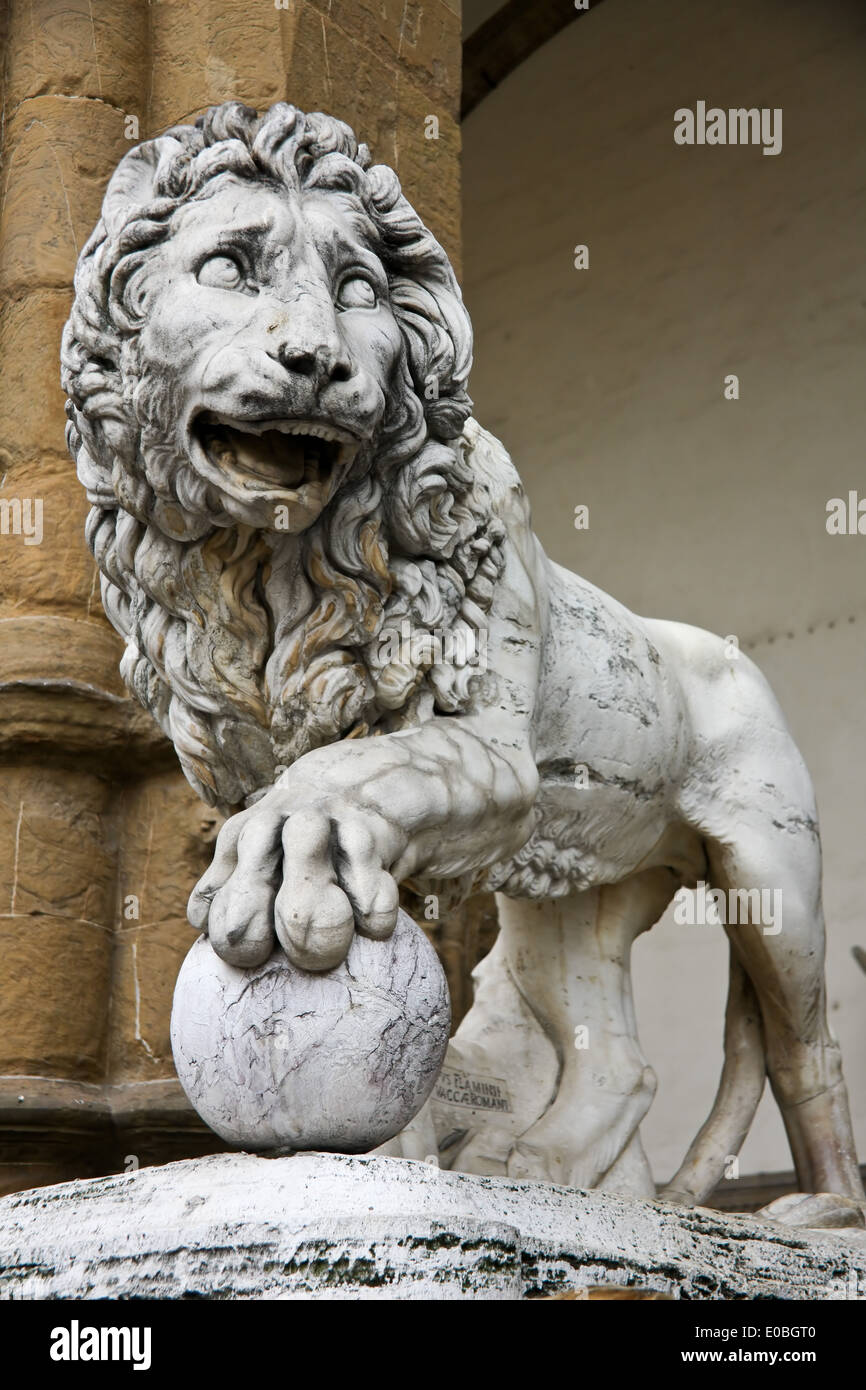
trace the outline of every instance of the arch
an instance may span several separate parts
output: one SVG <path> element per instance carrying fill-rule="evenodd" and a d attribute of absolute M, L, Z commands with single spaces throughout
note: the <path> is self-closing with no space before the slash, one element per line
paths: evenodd
<path fill-rule="evenodd" d="M 560 0 L 534 0 L 528 5 L 525 0 L 509 0 L 468 36 L 463 45 L 463 80 L 461 104 L 461 120 L 465 117 L 516 68 L 530 57 L 534 52 L 566 26 L 586 14 L 602 0 L 588 0 L 588 8 L 577 8 Z"/>

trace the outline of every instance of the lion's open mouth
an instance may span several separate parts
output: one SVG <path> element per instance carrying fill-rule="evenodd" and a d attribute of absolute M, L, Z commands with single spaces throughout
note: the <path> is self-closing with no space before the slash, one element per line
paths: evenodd
<path fill-rule="evenodd" d="M 348 461 L 357 446 L 348 434 L 324 423 L 309 421 L 278 421 L 244 422 L 243 427 L 203 414 L 196 419 L 194 429 L 197 439 L 212 465 L 224 472 L 238 471 L 267 485 L 281 489 L 294 489 L 309 482 L 325 486 L 338 466 Z"/>

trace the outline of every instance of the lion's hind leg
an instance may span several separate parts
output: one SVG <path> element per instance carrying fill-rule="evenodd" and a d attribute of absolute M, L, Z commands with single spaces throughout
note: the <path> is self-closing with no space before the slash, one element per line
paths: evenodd
<path fill-rule="evenodd" d="M 748 657 L 716 637 L 693 628 L 654 622 L 649 625 L 660 650 L 676 673 L 685 702 L 690 748 L 679 796 L 678 814 L 703 841 L 708 864 L 707 877 L 723 901 L 730 944 L 757 995 L 768 1076 L 785 1124 L 800 1185 L 804 1192 L 837 1194 L 854 1206 L 863 1199 L 839 1049 L 828 1025 L 824 973 L 825 936 L 821 896 L 821 853 L 814 793 L 807 770 L 768 682 Z"/>
<path fill-rule="evenodd" d="M 864 1201 L 838 1045 L 828 1026 L 824 972 L 825 936 L 821 896 L 821 856 L 811 788 L 797 751 L 791 742 L 787 767 L 774 765 L 777 782 L 786 777 L 783 788 L 769 781 L 764 764 L 750 769 L 738 761 L 736 797 L 727 825 L 706 841 L 712 884 L 721 889 L 729 940 L 756 993 L 760 1009 L 768 1076 L 785 1124 L 800 1187 L 804 1193 L 836 1194 L 855 1203 Z M 742 791 L 760 775 L 763 795 L 747 800 Z M 724 818 L 725 804 L 716 785 L 713 816 Z"/>

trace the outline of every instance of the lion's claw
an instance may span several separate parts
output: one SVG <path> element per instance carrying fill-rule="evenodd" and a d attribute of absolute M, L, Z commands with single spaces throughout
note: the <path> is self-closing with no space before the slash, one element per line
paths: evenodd
<path fill-rule="evenodd" d="M 207 932 L 215 951 L 228 962 L 245 968 L 259 964 L 269 957 L 278 940 L 294 964 L 306 970 L 329 970 L 347 954 L 355 929 L 376 939 L 389 936 L 397 923 L 398 887 L 385 867 L 371 821 L 343 798 L 314 799 L 282 786 L 275 788 L 253 806 L 227 821 L 219 836 L 214 861 L 193 892 L 188 909 L 191 923 Z"/>

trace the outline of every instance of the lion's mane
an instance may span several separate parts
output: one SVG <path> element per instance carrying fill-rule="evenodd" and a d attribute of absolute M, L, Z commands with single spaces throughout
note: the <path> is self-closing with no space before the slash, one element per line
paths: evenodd
<path fill-rule="evenodd" d="M 121 668 L 124 680 L 173 741 L 187 777 L 204 799 L 229 811 L 246 801 L 307 750 L 342 737 L 381 732 L 438 711 L 452 713 L 469 708 L 479 676 L 475 664 L 438 660 L 436 644 L 402 643 L 398 656 L 381 641 L 383 632 L 451 632 L 477 644 L 502 565 L 503 525 L 493 516 L 486 486 L 473 469 L 465 429 L 472 405 L 465 389 L 471 360 L 471 327 L 447 256 L 402 194 L 394 171 L 371 163 L 368 149 L 338 120 L 280 103 L 262 116 L 238 103 L 229 103 L 134 149 L 122 159 L 106 193 L 100 222 L 81 254 L 62 350 L 62 383 L 68 395 L 67 441 L 91 503 L 86 534 L 100 569 L 104 610 L 127 644 Z M 171 235 L 172 214 L 224 174 L 299 189 L 336 190 L 353 197 L 374 227 L 404 345 L 403 386 L 391 399 L 374 449 L 362 451 L 335 497 L 306 533 L 281 536 L 239 524 L 171 441 L 172 384 L 147 373 L 137 335 L 147 309 L 137 299 L 138 272 Z"/>

